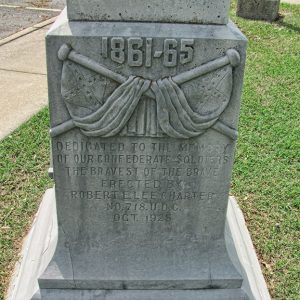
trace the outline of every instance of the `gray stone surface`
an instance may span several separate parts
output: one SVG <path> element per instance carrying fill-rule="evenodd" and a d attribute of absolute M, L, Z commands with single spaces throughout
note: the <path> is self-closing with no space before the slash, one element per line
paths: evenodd
<path fill-rule="evenodd" d="M 37 279 L 49 263 L 51 256 L 54 252 L 57 240 L 57 226 L 55 204 L 55 193 L 54 189 L 48 189 L 44 196 L 32 228 L 25 240 L 21 257 L 22 258 L 17 264 L 7 297 L 8 300 L 16 300 L 41 299 L 41 295 L 37 290 Z M 225 239 L 228 252 L 232 261 L 243 277 L 243 281 L 242 290 L 245 291 L 251 300 L 271 300 L 270 296 L 263 276 L 260 267 L 254 248 L 241 211 L 234 197 L 230 197 L 227 214 L 225 232 Z M 103 291 L 91 292 L 86 291 L 78 295 L 78 291 L 75 299 L 81 299 L 80 297 L 89 293 L 92 295 L 104 295 Z M 230 295 L 234 294 L 241 294 L 240 290 L 229 290 Z M 129 291 L 125 291 L 122 296 L 128 297 L 134 294 Z M 61 291 L 55 290 L 51 294 L 61 294 Z M 106 293 L 106 297 L 112 297 L 113 293 Z M 183 297 L 188 297 L 183 293 L 176 293 Z M 123 294 L 119 291 L 113 294 L 117 295 Z M 194 291 L 194 294 L 200 295 L 202 293 Z M 215 295 L 225 291 L 216 291 Z M 204 295 L 208 295 L 210 291 L 205 291 Z M 191 292 L 189 296 L 194 295 Z M 211 291 L 210 296 L 214 293 Z M 65 291 L 67 295 L 69 291 Z M 35 294 L 33 298 L 31 296 Z"/>
<path fill-rule="evenodd" d="M 230 0 L 184 0 L 186 1 L 178 0 L 150 0 L 146 1 L 134 0 L 109 0 L 67 0 L 68 16 L 70 20 L 82 20 L 105 21 L 129 21 L 183 23 L 219 24 L 228 24 L 228 13 L 230 4 Z"/>
<path fill-rule="evenodd" d="M 278 17 L 279 8 L 280 4 L 280 0 L 238 0 L 237 13 L 238 16 L 249 19 L 273 21 L 277 19 Z"/>
<path fill-rule="evenodd" d="M 38 288 L 37 283 L 37 279 L 41 273 L 47 266 L 55 249 L 58 234 L 57 229 L 57 220 L 55 206 L 55 193 L 54 189 L 49 189 L 45 193 L 35 220 L 31 229 L 24 242 L 23 250 L 20 256 L 21 258 L 16 267 L 13 278 L 11 281 L 9 291 L 6 298 L 9 300 L 18 300 L 41 299 L 40 293 L 36 292 Z M 241 211 L 238 206 L 234 197 L 230 197 L 226 220 L 225 235 L 226 246 L 231 259 L 236 267 L 243 276 L 243 283 L 242 288 L 247 294 L 251 300 L 271 300 L 255 251 Z M 131 292 L 126 290 L 124 297 L 128 297 Z M 231 290 L 230 293 L 240 293 L 240 291 L 235 290 Z M 107 293 L 107 297 L 111 297 L 112 293 Z M 100 296 L 102 291 L 97 291 Z M 60 293 L 57 290 L 52 293 Z M 119 292 L 114 294 L 120 294 L 120 290 Z M 35 294 L 33 298 L 31 296 Z"/>
<path fill-rule="evenodd" d="M 111 299 L 120 299 L 126 289 L 131 298 L 148 299 L 195 298 L 217 299 L 220 292 L 225 299 L 244 299 L 248 297 L 241 289 L 243 278 L 230 259 L 226 246 L 224 232 L 238 120 L 245 59 L 246 39 L 232 23 L 224 26 L 175 24 L 104 22 L 69 22 L 64 13 L 47 35 L 47 50 L 53 165 L 56 194 L 59 238 L 55 255 L 39 281 L 42 299 L 65 299 L 73 297 L 84 299 L 109 297 L 100 290 L 114 290 Z"/>
<path fill-rule="evenodd" d="M 127 290 L 119 291 L 116 290 L 112 291 L 101 291 L 85 290 L 81 291 L 77 290 L 70 290 L 50 289 L 45 291 L 42 299 L 53 300 L 68 300 L 72 299 L 81 300 L 209 300 L 245 300 L 249 299 L 241 289 L 211 290 L 182 290 L 178 291 L 162 290 L 152 290 L 137 291 L 139 290 L 131 291 Z M 38 300 L 42 298 L 37 296 L 31 300 Z"/>

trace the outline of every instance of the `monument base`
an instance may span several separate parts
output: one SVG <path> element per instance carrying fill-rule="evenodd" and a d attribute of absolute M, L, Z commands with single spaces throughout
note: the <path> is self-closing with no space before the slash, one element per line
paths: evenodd
<path fill-rule="evenodd" d="M 33 300 L 47 299 L 64 300 L 76 299 L 93 300 L 95 299 L 100 300 L 201 300 L 199 299 L 208 300 L 248 300 L 249 298 L 242 289 L 231 289 L 209 290 L 184 290 L 180 291 L 162 290 L 114 290 L 110 291 L 106 290 L 52 290 L 43 290 L 43 298 L 41 298 L 40 294 L 36 294 L 32 299 Z"/>
<path fill-rule="evenodd" d="M 150 291 L 132 290 L 103 291 L 99 290 L 67 290 L 47 289 L 43 290 L 43 294 L 48 296 L 45 299 L 63 300 L 66 299 L 81 299 L 130 300 L 141 300 L 145 299 L 149 300 L 156 299 L 170 300 L 215 299 L 245 299 L 266 300 L 271 299 L 248 231 L 242 214 L 234 198 L 230 196 L 227 216 L 226 235 L 226 245 L 232 261 L 243 277 L 243 284 L 241 289 L 225 289 L 187 290 L 183 291 L 175 290 L 154 290 Z M 37 280 L 44 271 L 50 260 L 56 246 L 57 234 L 57 228 L 55 212 L 55 194 L 53 189 L 49 189 L 46 193 L 42 202 L 35 222 L 23 247 L 22 260 L 19 264 L 12 281 L 8 296 L 8 300 L 37 300 L 42 299 L 38 288 L 38 284 Z"/>
<path fill-rule="evenodd" d="M 76 268 L 76 261 L 74 261 L 73 254 L 65 245 L 68 245 L 64 233 L 59 231 L 59 241 L 53 258 L 42 276 L 39 277 L 39 285 L 42 291 L 42 298 L 48 299 L 48 292 L 43 292 L 50 289 L 50 295 L 55 290 L 91 290 L 95 291 L 108 290 L 157 290 L 162 291 L 166 290 L 171 291 L 216 289 L 221 290 L 234 289 L 238 289 L 242 286 L 243 279 L 232 263 L 227 250 L 224 238 L 210 242 L 208 247 L 198 248 L 198 255 L 195 254 L 195 249 L 186 249 L 184 244 L 180 248 L 181 252 L 167 252 L 168 255 L 162 251 L 160 257 L 161 261 L 151 261 L 151 264 L 147 265 L 144 260 L 140 260 L 138 265 L 131 265 L 120 270 L 116 267 L 111 269 L 105 268 L 105 263 L 101 261 L 101 257 L 98 258 L 104 268 Z M 144 248 L 143 257 L 149 258 L 150 254 Z M 186 265 L 185 269 L 179 264 L 173 263 L 183 261 Z M 111 247 L 111 252 L 119 246 L 113 244 Z M 107 261 L 109 258 L 103 250 L 103 256 Z M 185 256 L 180 258 L 180 254 Z M 193 264 L 189 263 L 191 261 L 195 262 Z M 119 254 L 122 255 L 122 249 Z M 102 254 L 99 250 L 99 256 Z"/>

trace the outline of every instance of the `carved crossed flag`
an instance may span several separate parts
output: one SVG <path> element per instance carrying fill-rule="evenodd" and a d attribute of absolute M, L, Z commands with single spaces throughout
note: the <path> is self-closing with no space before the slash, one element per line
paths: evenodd
<path fill-rule="evenodd" d="M 159 129 L 165 135 L 176 138 L 189 138 L 201 135 L 211 127 L 233 139 L 237 139 L 237 131 L 224 124 L 219 118 L 230 102 L 232 90 L 232 69 L 240 64 L 240 55 L 234 48 L 227 51 L 226 56 L 216 59 L 191 70 L 174 76 L 153 81 L 136 76 L 125 77 L 110 70 L 89 58 L 77 53 L 68 45 L 64 44 L 58 53 L 59 59 L 63 61 L 62 80 L 62 86 L 61 91 L 71 117 L 70 120 L 51 129 L 51 136 L 55 137 L 76 127 L 81 129 L 82 133 L 87 136 L 93 136 L 110 137 L 121 133 L 133 117 L 142 98 L 150 98 L 156 102 L 156 108 L 155 113 Z M 188 100 L 183 90 L 180 86 L 222 68 L 227 68 L 224 72 L 219 74 L 212 89 L 214 97 L 219 99 L 217 105 L 209 111 L 202 112 L 194 107 Z M 82 83 L 83 75 L 77 65 L 102 76 L 98 78 L 90 76 Z M 113 90 L 111 94 L 106 90 L 107 86 L 106 79 L 121 84 Z M 195 93 L 198 97 L 206 98 L 198 91 L 199 87 L 195 84 Z M 83 98 L 85 98 L 87 105 L 83 106 Z"/>

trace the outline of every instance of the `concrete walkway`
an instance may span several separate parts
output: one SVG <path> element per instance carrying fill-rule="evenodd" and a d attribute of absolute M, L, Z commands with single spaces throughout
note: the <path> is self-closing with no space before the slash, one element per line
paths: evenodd
<path fill-rule="evenodd" d="M 0 124 L 0 140 L 8 135 L 26 121 L 43 107 L 46 106 L 48 97 L 47 92 L 45 46 L 45 35 L 55 18 L 65 6 L 66 0 L 0 0 L 0 107 L 1 111 Z"/>
<path fill-rule="evenodd" d="M 53 18 L 10 36 L 7 38 L 0 40 L 0 88 L 1 92 L 0 97 L 1 116 L 0 121 L 0 140 L 8 135 L 26 121 L 43 107 L 46 106 L 48 97 L 47 92 L 46 72 L 45 51 L 45 35 L 50 26 L 54 22 Z"/>

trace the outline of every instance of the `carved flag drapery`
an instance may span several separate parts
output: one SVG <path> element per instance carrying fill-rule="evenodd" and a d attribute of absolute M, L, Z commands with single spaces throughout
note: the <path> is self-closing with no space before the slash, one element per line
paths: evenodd
<path fill-rule="evenodd" d="M 171 137 L 180 138 L 188 138 L 197 136 L 203 133 L 217 122 L 220 115 L 226 108 L 230 100 L 231 92 L 220 105 L 219 107 L 208 114 L 203 114 L 193 111 L 183 92 L 177 84 L 170 78 L 166 78 L 152 83 L 152 89 L 156 96 L 157 114 L 160 126 L 164 133 Z M 232 73 L 228 76 L 226 76 L 226 80 L 232 81 Z"/>
<path fill-rule="evenodd" d="M 100 69 L 101 73 L 96 76 L 90 75 L 86 72 L 96 73 L 88 67 L 91 62 L 83 59 L 89 59 L 75 53 L 81 61 L 76 61 L 76 55 L 72 63 L 69 59 L 64 60 L 62 72 L 61 92 L 72 119 L 61 127 L 62 132 L 75 127 L 79 127 L 85 136 L 95 136 L 110 137 L 122 133 L 134 117 L 140 103 L 146 100 L 154 102 L 155 111 L 150 111 L 150 118 L 155 118 L 157 123 L 156 131 L 160 131 L 165 135 L 176 138 L 189 138 L 201 135 L 211 127 L 235 139 L 235 131 L 219 121 L 220 116 L 229 104 L 231 97 L 233 82 L 233 69 L 229 59 L 221 64 L 215 62 L 216 67 L 209 69 L 210 65 L 199 68 L 174 77 L 165 78 L 153 81 L 136 76 L 131 76 L 127 79 L 120 75 L 116 79 L 122 84 L 117 87 L 116 83 L 108 83 L 112 80 L 111 75 L 112 71 L 98 65 L 105 70 Z M 200 90 L 195 92 L 197 100 L 188 98 L 178 82 L 186 83 L 192 80 L 196 81 L 194 88 L 198 89 L 201 82 L 201 72 L 204 68 L 208 69 L 207 73 L 217 70 L 222 70 L 213 79 L 214 84 L 208 87 L 204 86 L 203 95 Z M 217 98 L 217 103 L 208 110 L 201 112 L 200 100 L 206 98 Z M 147 125 L 146 115 L 142 121 Z"/>
<path fill-rule="evenodd" d="M 129 120 L 138 104 L 140 99 L 143 94 L 150 86 L 150 81 L 131 76 L 128 80 L 115 90 L 112 94 L 100 108 L 94 112 L 84 117 L 75 116 L 70 108 L 69 111 L 76 127 L 80 128 L 85 135 L 90 136 L 100 136 L 107 137 L 117 135 L 123 128 Z M 62 82 L 62 95 L 68 94 L 68 99 L 70 99 L 68 91 L 65 91 L 64 86 L 68 83 Z"/>

